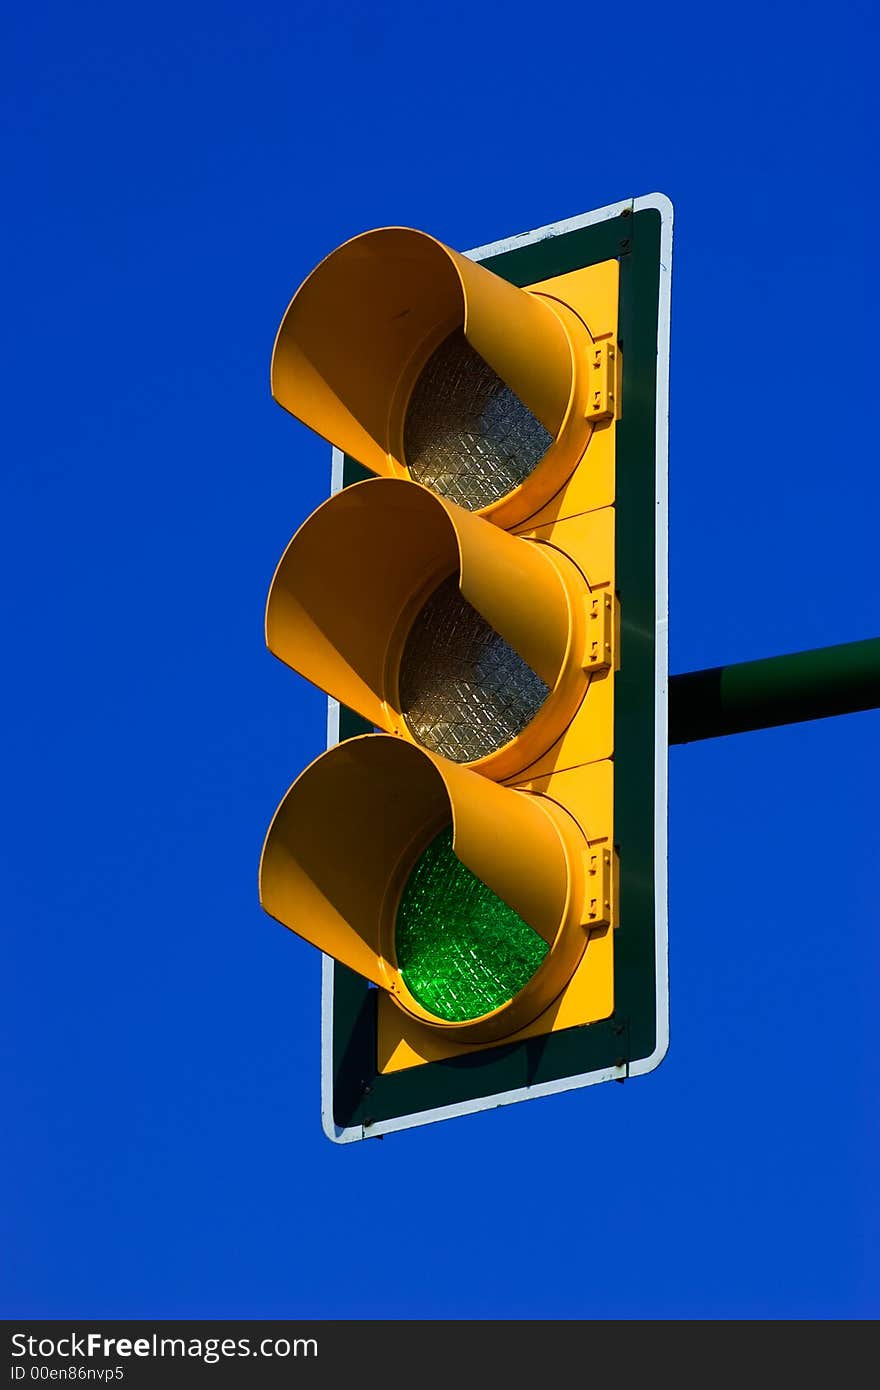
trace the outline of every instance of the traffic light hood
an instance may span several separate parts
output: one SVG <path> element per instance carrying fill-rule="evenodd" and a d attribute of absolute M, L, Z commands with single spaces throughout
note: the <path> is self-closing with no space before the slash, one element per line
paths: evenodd
<path fill-rule="evenodd" d="M 547 433 L 547 449 L 537 465 L 542 499 L 552 494 L 570 473 L 589 438 L 585 386 L 578 366 L 587 360 L 591 334 L 578 316 L 559 301 L 518 288 L 421 231 L 392 227 L 367 232 L 343 244 L 318 265 L 293 297 L 278 331 L 271 364 L 271 393 L 284 408 L 377 475 L 409 477 L 405 444 L 406 411 L 419 377 L 432 355 L 457 330 Z M 535 509 L 531 482 L 487 505 L 475 501 L 473 509 L 524 517 Z"/>
<path fill-rule="evenodd" d="M 483 1041 L 512 1031 L 542 1010 L 561 989 L 585 949 L 586 841 L 573 819 L 547 799 L 507 788 L 391 736 L 371 734 L 345 741 L 318 757 L 298 778 L 280 804 L 267 834 L 259 867 L 260 903 L 272 917 L 389 993 L 399 1006 L 422 1021 Z M 433 1016 L 412 997 L 395 959 L 395 920 L 403 888 L 415 861 L 439 830 L 452 822 L 454 856 L 543 939 L 548 948 L 543 964 L 521 992 L 486 1017 L 452 1024 Z"/>
<path fill-rule="evenodd" d="M 425 745 L 498 776 L 516 772 L 538 756 L 568 724 L 587 690 L 586 660 L 589 583 L 571 559 L 549 545 L 515 536 L 414 483 L 399 479 L 372 479 L 346 488 L 323 503 L 298 530 L 278 566 L 269 593 L 266 611 L 266 644 L 282 661 L 379 728 L 415 738 L 409 701 L 413 684 L 444 700 L 443 691 L 466 686 L 479 703 L 482 683 L 493 681 L 485 646 L 476 644 L 471 668 L 458 650 L 442 667 L 442 622 L 428 622 L 413 681 L 406 683 L 407 640 L 430 598 L 448 578 L 460 591 L 458 620 L 473 609 L 525 664 L 524 675 L 545 688 L 530 718 L 481 757 L 453 755 L 441 741 Z M 472 703 L 462 718 L 471 725 L 480 713 Z M 511 683 L 509 675 L 500 694 L 507 700 Z"/>

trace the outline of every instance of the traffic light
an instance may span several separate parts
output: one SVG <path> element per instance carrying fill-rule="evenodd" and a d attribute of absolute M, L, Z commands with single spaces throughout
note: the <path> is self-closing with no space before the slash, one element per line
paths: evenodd
<path fill-rule="evenodd" d="M 266 608 L 266 643 L 275 655 L 338 702 L 341 738 L 297 777 L 271 820 L 260 864 L 260 899 L 265 911 L 325 952 L 324 1124 L 329 1137 L 345 1140 L 652 1068 L 665 1052 L 665 472 L 663 405 L 670 209 L 654 197 L 531 235 L 492 255 L 462 255 L 422 232 L 394 227 L 365 233 L 339 246 L 302 282 L 279 327 L 271 367 L 272 394 L 283 407 L 330 442 L 343 466 L 342 485 L 297 529 L 274 574 Z"/>

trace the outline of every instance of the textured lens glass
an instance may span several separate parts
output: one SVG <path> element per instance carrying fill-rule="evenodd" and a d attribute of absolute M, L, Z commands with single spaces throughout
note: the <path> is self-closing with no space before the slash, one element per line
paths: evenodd
<path fill-rule="evenodd" d="M 553 441 L 552 436 L 468 342 L 462 330 L 457 328 L 432 354 L 418 379 L 409 401 L 404 426 L 404 455 L 411 477 L 469 510 L 482 509 L 506 495 L 529 476 Z"/>
<path fill-rule="evenodd" d="M 488 755 L 516 737 L 538 712 L 550 691 L 541 678 L 461 595 L 456 574 L 441 583 L 417 615 L 405 644 L 398 677 L 402 712 L 412 734 L 421 745 L 456 762 L 469 762 Z"/>
<path fill-rule="evenodd" d="M 454 1023 L 482 1016 L 506 1003 L 529 981 L 549 950 L 545 941 L 456 857 L 452 847 L 453 831 L 449 825 L 429 845 L 415 864 L 402 894 L 395 925 L 395 948 L 398 967 L 411 994 L 422 1006 L 437 1017 Z"/>

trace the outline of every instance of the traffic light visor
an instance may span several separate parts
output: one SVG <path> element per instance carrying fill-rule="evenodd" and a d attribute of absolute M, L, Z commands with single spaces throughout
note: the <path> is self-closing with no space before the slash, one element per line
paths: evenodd
<path fill-rule="evenodd" d="M 551 546 L 512 535 L 417 485 L 401 479 L 373 479 L 346 488 L 321 505 L 295 534 L 276 571 L 266 606 L 266 639 L 270 649 L 288 665 L 381 729 L 402 734 L 456 762 L 481 763 L 481 770 L 500 777 L 527 765 L 569 723 L 589 683 L 584 669 L 589 585 L 572 561 Z"/>
<path fill-rule="evenodd" d="M 319 757 L 295 782 L 280 805 L 267 834 L 260 866 L 260 900 L 266 911 L 308 941 L 387 991 L 399 1006 L 423 1022 L 488 1038 L 513 1030 L 546 1006 L 568 979 L 585 947 L 583 841 L 570 819 L 537 796 L 503 787 L 391 736 L 367 735 L 343 742 Z"/>
<path fill-rule="evenodd" d="M 467 509 L 524 517 L 555 491 L 575 464 L 591 433 L 575 363 L 585 358 L 591 335 L 578 316 L 557 301 L 514 286 L 420 231 L 387 227 L 360 235 L 332 252 L 304 282 L 289 305 L 277 335 L 271 367 L 272 393 L 284 408 L 378 475 L 412 478 Z"/>

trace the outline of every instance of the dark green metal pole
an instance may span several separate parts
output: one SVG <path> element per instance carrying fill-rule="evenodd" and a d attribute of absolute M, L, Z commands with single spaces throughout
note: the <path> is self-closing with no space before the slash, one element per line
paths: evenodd
<path fill-rule="evenodd" d="M 857 642 L 673 676 L 669 688 L 669 743 L 676 744 L 880 707 L 880 637 Z"/>

